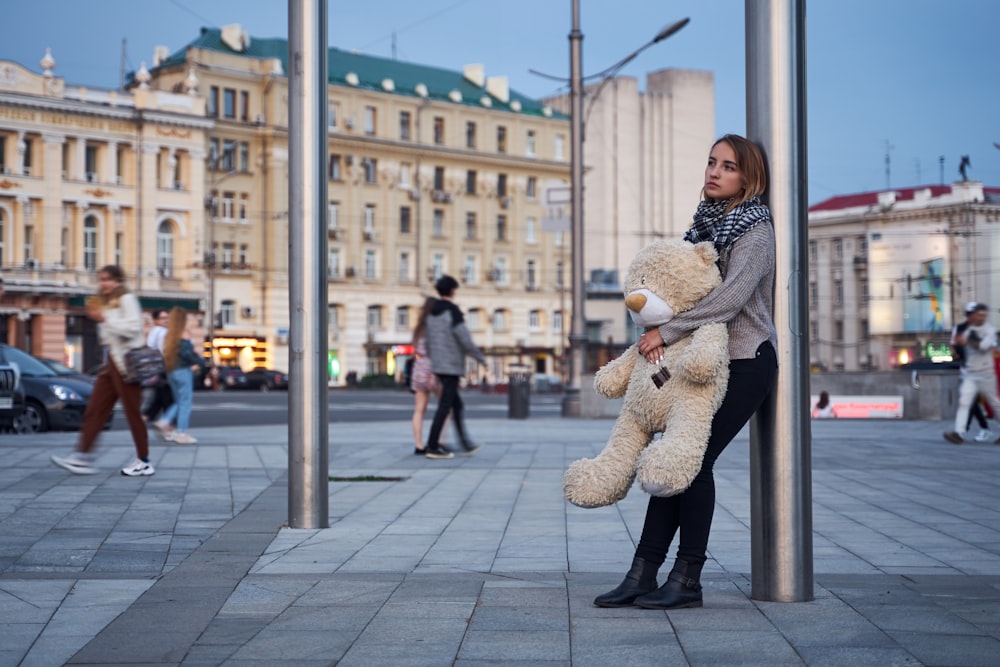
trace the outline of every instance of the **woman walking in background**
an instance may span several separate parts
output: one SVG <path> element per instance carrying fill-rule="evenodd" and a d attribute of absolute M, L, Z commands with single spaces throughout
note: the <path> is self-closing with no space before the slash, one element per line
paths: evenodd
<path fill-rule="evenodd" d="M 173 397 L 168 378 L 164 375 L 159 383 L 155 386 L 151 400 L 143 410 L 143 415 L 147 423 L 155 423 L 156 419 L 168 409 L 173 402 Z M 146 345 L 158 350 L 162 355 L 167 328 L 169 311 L 162 309 L 154 310 L 153 325 L 146 337 Z"/>
<path fill-rule="evenodd" d="M 174 402 L 155 426 L 160 434 L 167 440 L 180 444 L 193 444 L 198 441 L 187 432 L 189 425 L 193 399 L 193 371 L 201 367 L 203 362 L 194 350 L 193 344 L 186 336 L 187 312 L 178 306 L 170 310 L 166 337 L 164 341 L 164 359 L 172 392 L 174 396 Z M 172 429 L 171 425 L 176 419 L 176 428 Z"/>
<path fill-rule="evenodd" d="M 99 339 L 106 348 L 106 360 L 95 380 L 91 396 L 86 407 L 76 449 L 72 454 L 62 457 L 53 455 L 51 459 L 57 465 L 75 474 L 93 474 L 97 472 L 92 452 L 97 438 L 109 418 L 116 402 L 120 400 L 135 446 L 136 458 L 120 471 L 125 476 L 151 476 L 155 471 L 149 461 L 148 432 L 141 413 L 142 385 L 126 382 L 125 354 L 130 350 L 144 345 L 142 310 L 138 298 L 126 289 L 122 269 L 115 265 L 108 265 L 98 271 L 98 294 L 87 299 L 87 316 L 98 323 Z"/>
<path fill-rule="evenodd" d="M 431 362 L 427 352 L 426 341 L 426 329 L 427 319 L 436 300 L 434 297 L 427 297 L 421 309 L 413 334 L 413 342 L 415 358 L 412 372 L 410 388 L 414 393 L 414 411 L 412 417 L 412 427 L 415 446 L 414 455 L 425 455 L 422 436 L 424 419 L 429 402 L 429 398 L 432 393 L 440 400 L 441 386 L 431 369 Z"/>

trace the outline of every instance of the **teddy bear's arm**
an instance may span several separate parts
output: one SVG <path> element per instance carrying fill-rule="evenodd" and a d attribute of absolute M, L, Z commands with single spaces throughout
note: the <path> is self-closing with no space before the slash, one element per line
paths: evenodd
<path fill-rule="evenodd" d="M 726 325 L 721 323 L 715 323 L 700 327 L 693 332 L 690 342 L 682 352 L 675 364 L 675 371 L 683 375 L 689 381 L 700 384 L 712 382 L 728 362 L 728 336 Z"/>
<path fill-rule="evenodd" d="M 620 398 L 624 395 L 628 387 L 632 372 L 639 355 L 637 344 L 634 344 L 621 355 L 607 363 L 595 374 L 594 383 L 595 389 L 599 394 L 608 398 Z"/>

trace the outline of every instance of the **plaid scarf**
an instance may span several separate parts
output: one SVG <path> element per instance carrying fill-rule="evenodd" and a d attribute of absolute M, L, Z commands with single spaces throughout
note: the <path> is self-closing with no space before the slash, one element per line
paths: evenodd
<path fill-rule="evenodd" d="M 767 207 L 763 205 L 758 197 L 753 197 L 735 207 L 728 213 L 724 212 L 731 200 L 720 201 L 705 200 L 700 203 L 694 217 L 693 225 L 685 232 L 684 240 L 694 243 L 711 241 L 720 255 L 745 233 L 755 227 L 759 222 L 770 219 L 770 213 Z"/>

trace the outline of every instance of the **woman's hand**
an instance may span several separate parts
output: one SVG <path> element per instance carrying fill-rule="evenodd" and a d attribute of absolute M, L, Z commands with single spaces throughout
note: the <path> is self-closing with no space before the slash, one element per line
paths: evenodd
<path fill-rule="evenodd" d="M 101 307 L 87 307 L 87 317 L 97 322 L 104 322 L 105 318 L 102 311 Z"/>
<path fill-rule="evenodd" d="M 662 360 L 664 347 L 662 339 L 657 328 L 650 328 L 640 338 L 638 342 L 638 351 L 649 363 L 658 364 Z"/>

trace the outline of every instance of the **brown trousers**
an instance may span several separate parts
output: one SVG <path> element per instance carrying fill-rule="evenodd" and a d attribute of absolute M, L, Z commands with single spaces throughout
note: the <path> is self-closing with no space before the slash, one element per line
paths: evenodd
<path fill-rule="evenodd" d="M 133 439 L 137 456 L 145 459 L 149 452 L 147 427 L 141 415 L 142 387 L 138 384 L 129 384 L 125 382 L 114 363 L 109 359 L 97 376 L 92 393 L 85 410 L 77 447 L 77 452 L 88 453 L 92 450 L 112 411 L 116 402 L 120 399 Z"/>

